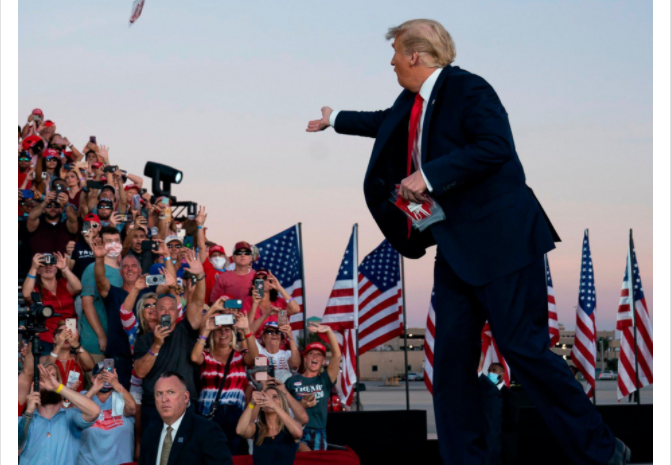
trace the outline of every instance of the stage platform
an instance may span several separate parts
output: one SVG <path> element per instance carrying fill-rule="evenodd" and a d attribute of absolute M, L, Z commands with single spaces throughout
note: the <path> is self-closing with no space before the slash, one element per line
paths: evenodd
<path fill-rule="evenodd" d="M 348 446 L 356 452 L 363 464 L 398 464 L 409 463 L 440 464 L 437 440 L 427 440 L 426 410 L 397 410 L 392 411 L 350 412 L 330 413 L 327 425 L 327 435 L 329 443 Z M 632 463 L 652 463 L 653 447 L 653 405 L 638 406 L 629 404 L 597 406 L 607 424 L 615 434 L 632 449 Z M 571 463 L 534 407 L 521 405 L 520 410 L 519 434 L 516 457 L 507 457 L 503 464 L 518 465 L 532 464 L 557 465 L 566 465 Z"/>

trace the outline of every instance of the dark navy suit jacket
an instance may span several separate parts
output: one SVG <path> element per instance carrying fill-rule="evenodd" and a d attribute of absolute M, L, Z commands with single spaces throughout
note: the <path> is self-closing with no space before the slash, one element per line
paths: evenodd
<path fill-rule="evenodd" d="M 191 409 L 187 409 L 179 428 L 175 433 L 173 443 L 167 465 L 193 465 L 197 464 L 210 465 L 232 465 L 233 463 L 226 436 L 220 426 L 213 422 L 197 415 Z M 154 424 L 147 428 L 143 435 L 140 452 L 139 465 L 155 465 L 158 453 L 160 438 L 163 426 L 163 421 Z"/>
<path fill-rule="evenodd" d="M 446 213 L 446 220 L 435 224 L 422 233 L 414 230 L 408 239 L 406 216 L 388 200 L 396 185 L 407 176 L 408 134 L 410 112 L 416 94 L 404 90 L 389 109 L 373 112 L 340 111 L 333 127 L 339 133 L 376 138 L 364 182 L 364 193 L 369 210 L 386 238 L 397 251 L 406 257 L 418 258 L 424 255 L 427 247 L 436 244 L 450 265 L 463 280 L 472 285 L 479 286 L 529 265 L 532 261 L 553 248 L 559 238 L 533 193 L 526 185 L 524 172 L 516 151 L 507 114 L 495 91 L 483 78 L 457 67 L 447 66 L 441 72 L 428 100 L 421 140 L 422 169 L 433 189 L 433 196 Z"/>

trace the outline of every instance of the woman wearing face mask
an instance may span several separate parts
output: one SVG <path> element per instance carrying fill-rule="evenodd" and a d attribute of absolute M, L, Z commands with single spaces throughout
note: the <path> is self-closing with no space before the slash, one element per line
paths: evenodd
<path fill-rule="evenodd" d="M 54 349 L 54 333 L 58 327 L 60 320 L 70 318 L 77 318 L 73 296 L 79 294 L 82 288 L 80 280 L 68 269 L 66 260 L 62 253 L 58 252 L 52 256 L 56 258 L 56 265 L 45 265 L 45 255 L 39 254 L 35 255 L 30 269 L 23 284 L 22 292 L 28 306 L 33 303 L 31 292 L 39 292 L 43 305 L 52 307 L 55 313 L 61 316 L 48 318 L 45 324 L 47 332 L 40 333 L 41 345 L 43 349 L 42 355 L 49 355 Z"/>
<path fill-rule="evenodd" d="M 200 331 L 199 337 L 192 351 L 191 361 L 197 365 L 201 366 L 200 375 L 202 389 L 199 398 L 199 408 L 202 415 L 210 418 L 223 429 L 229 441 L 229 447 L 233 456 L 247 453 L 247 443 L 234 432 L 245 406 L 245 388 L 248 384 L 244 366 L 254 364 L 254 359 L 259 355 L 253 340 L 253 334 L 249 331 L 247 318 L 239 313 L 235 315 L 235 324 L 217 325 L 214 320 L 218 314 L 230 318 L 234 315 L 222 315 L 226 298 L 221 298 L 214 303 L 203 317 L 204 324 Z M 246 353 L 236 350 L 236 329 L 243 333 L 249 349 Z"/>
<path fill-rule="evenodd" d="M 289 465 L 294 463 L 295 458 L 298 447 L 296 441 L 302 437 L 303 431 L 301 425 L 291 417 L 289 404 L 286 395 L 274 386 L 270 385 L 261 392 L 257 391 L 253 393 L 251 401 L 238 422 L 236 433 L 245 438 L 254 438 L 253 460 L 255 465 Z"/>

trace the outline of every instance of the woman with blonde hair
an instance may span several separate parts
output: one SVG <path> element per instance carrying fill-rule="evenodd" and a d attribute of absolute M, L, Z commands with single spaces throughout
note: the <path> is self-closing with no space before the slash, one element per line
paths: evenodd
<path fill-rule="evenodd" d="M 245 366 L 252 365 L 259 352 L 250 331 L 247 317 L 240 313 L 234 314 L 224 314 L 224 303 L 227 298 L 223 297 L 215 302 L 204 315 L 199 336 L 191 354 L 191 361 L 201 367 L 200 371 L 201 389 L 199 397 L 199 407 L 201 415 L 211 419 L 221 427 L 226 435 L 232 455 L 247 454 L 247 442 L 235 434 L 236 426 L 245 406 L 245 389 L 248 383 Z M 248 344 L 249 350 L 245 352 L 237 350 L 236 330 L 241 331 Z M 215 318 L 220 316 L 236 321 L 217 322 Z"/>
<path fill-rule="evenodd" d="M 302 426 L 291 417 L 288 401 L 284 389 L 271 384 L 262 391 L 255 391 L 252 396 L 252 400 L 238 422 L 236 433 L 245 438 L 254 438 L 253 460 L 255 465 L 271 464 L 276 465 L 293 465 L 298 447 L 297 441 L 302 437 Z"/>

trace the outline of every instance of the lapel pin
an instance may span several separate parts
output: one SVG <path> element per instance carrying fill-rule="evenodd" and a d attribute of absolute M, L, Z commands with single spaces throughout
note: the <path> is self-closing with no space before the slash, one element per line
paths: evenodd
<path fill-rule="evenodd" d="M 178 443 L 183 443 L 183 438 L 181 437 L 178 438 Z"/>
<path fill-rule="evenodd" d="M 435 104 L 435 100 L 434 98 L 431 104 L 434 105 Z"/>

